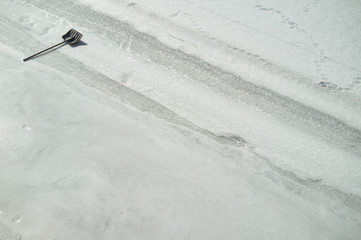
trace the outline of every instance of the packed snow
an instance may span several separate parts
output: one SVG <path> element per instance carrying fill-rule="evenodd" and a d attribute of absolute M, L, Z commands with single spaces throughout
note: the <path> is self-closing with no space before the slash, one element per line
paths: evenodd
<path fill-rule="evenodd" d="M 361 3 L 356 0 L 342 2 L 336 1 L 224 0 L 220 1 L 190 0 L 149 1 L 141 0 L 1 0 L 0 8 L 0 240 L 21 239 L 208 239 L 358 239 L 361 235 L 361 69 Z M 61 36 L 73 27 L 85 36 L 77 46 L 64 45 L 25 63 L 24 58 L 62 41 Z"/>

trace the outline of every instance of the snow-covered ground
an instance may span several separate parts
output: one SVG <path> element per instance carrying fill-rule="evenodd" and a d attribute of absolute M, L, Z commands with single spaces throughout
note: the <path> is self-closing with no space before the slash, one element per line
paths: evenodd
<path fill-rule="evenodd" d="M 354 0 L 342 2 L 336 1 L 224 0 L 220 1 L 190 0 L 153 1 L 97 0 L 1 0 L 0 8 L 0 239 L 248 239 L 358 239 L 361 235 L 361 84 L 361 2 Z M 83 42 L 76 47 L 64 46 L 25 63 L 21 59 L 61 41 L 61 36 L 72 27 L 84 34 Z"/>

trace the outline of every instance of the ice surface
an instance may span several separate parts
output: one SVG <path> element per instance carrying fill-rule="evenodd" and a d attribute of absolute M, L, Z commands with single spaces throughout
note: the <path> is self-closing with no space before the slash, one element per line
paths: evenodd
<path fill-rule="evenodd" d="M 361 233 L 361 145 L 360 72 L 358 64 L 360 57 L 358 2 L 310 1 L 208 1 L 177 0 L 165 1 L 21 0 L 0 2 L 0 158 L 0 239 L 308 239 L 357 239 Z M 26 63 L 21 62 L 23 58 L 61 41 L 61 35 L 71 28 L 83 33 L 85 43 L 76 47 L 65 46 Z"/>

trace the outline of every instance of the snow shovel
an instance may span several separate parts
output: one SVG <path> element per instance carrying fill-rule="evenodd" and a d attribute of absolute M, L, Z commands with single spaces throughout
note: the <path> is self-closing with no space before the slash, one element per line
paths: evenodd
<path fill-rule="evenodd" d="M 64 41 L 46 49 L 31 56 L 27 58 L 23 59 L 24 62 L 31 59 L 32 58 L 47 51 L 56 47 L 63 44 L 69 44 L 73 45 L 79 42 L 83 35 L 74 29 L 71 29 L 65 34 L 61 37 L 65 40 Z"/>

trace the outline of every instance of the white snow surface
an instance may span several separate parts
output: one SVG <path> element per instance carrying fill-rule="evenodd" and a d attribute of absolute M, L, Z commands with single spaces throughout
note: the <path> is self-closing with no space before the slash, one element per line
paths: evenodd
<path fill-rule="evenodd" d="M 21 239 L 298 239 L 358 239 L 361 235 L 361 67 L 361 5 L 359 1 L 309 0 L 299 1 L 171 0 L 167 1 L 121 0 L 1 0 L 0 8 L 0 240 Z M 67 45 L 26 62 L 21 59 L 61 41 L 61 36 L 72 27 L 84 34 L 83 43 L 73 47 Z"/>

